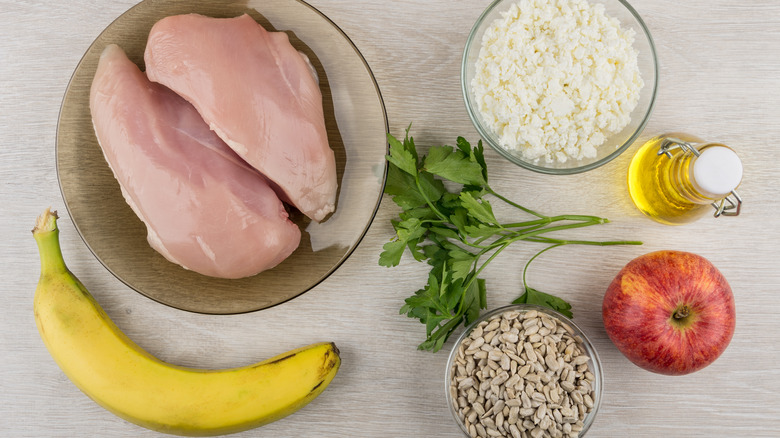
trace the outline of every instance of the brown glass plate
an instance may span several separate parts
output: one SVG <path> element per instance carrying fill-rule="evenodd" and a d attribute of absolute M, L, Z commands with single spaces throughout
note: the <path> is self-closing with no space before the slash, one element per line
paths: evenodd
<path fill-rule="evenodd" d="M 120 280 L 136 291 L 163 304 L 189 311 L 212 314 L 231 314 L 260 310 L 289 300 L 309 290 L 324 280 L 344 262 L 360 242 L 376 213 L 385 184 L 388 124 L 383 101 L 372 72 L 363 57 L 345 34 L 324 15 L 304 2 L 296 0 L 233 1 L 207 0 L 145 0 L 127 11 L 106 28 L 90 47 L 77 67 L 66 91 L 59 116 L 56 153 L 58 178 L 67 209 L 81 237 L 100 262 Z M 323 98 L 329 141 L 336 154 L 339 189 L 336 211 L 321 224 L 313 223 L 296 211 L 291 212 L 292 219 L 303 231 L 301 245 L 288 259 L 273 269 L 245 279 L 229 280 L 208 277 L 184 269 L 168 261 L 147 244 L 145 227 L 125 202 L 118 185 L 102 154 L 93 130 L 89 109 L 89 90 L 100 54 L 106 45 L 116 43 L 143 69 L 143 54 L 148 33 L 155 22 L 167 15 L 198 13 L 214 17 L 232 17 L 248 13 L 267 29 L 287 32 L 294 46 L 309 56 L 318 72 Z"/>

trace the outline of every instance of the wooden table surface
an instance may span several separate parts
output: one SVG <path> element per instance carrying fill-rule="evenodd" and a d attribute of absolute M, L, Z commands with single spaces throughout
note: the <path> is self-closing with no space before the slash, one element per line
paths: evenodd
<path fill-rule="evenodd" d="M 780 308 L 780 215 L 773 211 L 777 196 L 780 128 L 780 3 L 774 0 L 634 0 L 655 39 L 660 65 L 660 82 L 656 106 L 642 139 L 667 131 L 683 131 L 733 146 L 744 160 L 745 178 L 739 191 L 746 203 L 740 218 L 707 218 L 686 226 L 666 227 L 646 219 L 631 205 L 623 179 L 636 145 L 610 164 L 582 175 L 544 176 L 514 166 L 487 150 L 493 188 L 530 207 L 551 213 L 600 214 L 613 222 L 592 232 L 593 237 L 643 240 L 644 246 L 602 248 L 580 247 L 549 252 L 532 267 L 529 280 L 538 288 L 561 296 L 573 303 L 576 320 L 592 338 L 602 358 L 606 379 L 603 403 L 589 437 L 778 437 L 780 408 L 780 329 L 777 321 Z M 342 351 L 343 365 L 332 385 L 314 402 L 294 415 L 238 437 L 460 437 L 445 403 L 443 379 L 447 351 L 434 354 L 415 350 L 425 331 L 419 323 L 397 314 L 404 298 L 424 284 L 428 270 L 407 258 L 393 270 L 376 265 L 381 246 L 392 236 L 391 220 L 399 210 L 385 197 L 371 228 L 357 250 L 336 273 L 308 293 L 272 309 L 236 316 L 209 316 L 171 309 L 131 291 L 104 269 L 82 242 L 67 214 L 60 220 L 63 250 L 69 265 L 123 331 L 152 354 L 172 363 L 198 367 L 226 367 L 247 364 L 311 342 L 332 339 Z M 71 73 L 94 38 L 136 0 L 90 1 L 0 0 L 0 258 L 2 315 L 0 321 L 0 434 L 4 437 L 150 437 L 159 435 L 121 420 L 89 400 L 63 375 L 42 344 L 33 319 L 33 295 L 39 272 L 38 254 L 30 233 L 35 217 L 47 206 L 66 212 L 55 174 L 55 137 L 59 106 Z M 478 139 L 461 100 L 459 77 L 461 54 L 468 31 L 488 1 L 450 0 L 310 0 L 312 4 L 341 27 L 361 51 L 374 72 L 384 98 L 391 132 L 399 136 L 410 123 L 418 145 L 453 143 L 457 136 Z M 738 315 L 736 332 L 728 349 L 712 366 L 691 375 L 675 378 L 648 373 L 627 361 L 609 341 L 601 323 L 601 300 L 606 287 L 622 265 L 640 254 L 661 249 L 685 250 L 706 256 L 723 272 L 734 290 Z M 503 254 L 485 271 L 491 308 L 510 303 L 519 293 L 521 268 L 538 247 L 518 245 Z"/>

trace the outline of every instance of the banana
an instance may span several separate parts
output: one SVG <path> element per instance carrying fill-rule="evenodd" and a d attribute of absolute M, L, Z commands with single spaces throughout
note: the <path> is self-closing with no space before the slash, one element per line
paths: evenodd
<path fill-rule="evenodd" d="M 334 378 L 340 366 L 339 351 L 333 343 L 319 343 L 296 349 L 259 363 L 237 368 L 208 370 L 182 367 L 163 362 L 144 350 L 127 337 L 112 321 L 83 285 L 66 267 L 60 247 L 56 213 L 47 209 L 38 219 L 33 232 L 40 253 L 42 269 L 34 300 L 35 319 L 41 336 L 50 353 L 69 379 L 82 391 L 103 407 L 125 420 L 150 429 L 171 434 L 191 436 L 210 436 L 239 432 L 269 423 L 297 411 L 318 396 Z"/>

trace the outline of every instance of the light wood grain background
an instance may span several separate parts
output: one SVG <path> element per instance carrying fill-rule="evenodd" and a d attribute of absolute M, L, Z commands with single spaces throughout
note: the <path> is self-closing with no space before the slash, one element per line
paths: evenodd
<path fill-rule="evenodd" d="M 633 4 L 653 33 L 660 61 L 660 84 L 656 107 L 642 139 L 666 131 L 683 131 L 734 146 L 745 163 L 745 181 L 739 190 L 745 201 L 744 214 L 737 218 L 706 219 L 683 227 L 664 227 L 642 217 L 629 202 L 623 178 L 635 146 L 614 162 L 584 175 L 546 176 L 522 170 L 487 152 L 493 187 L 525 205 L 549 213 L 601 214 L 614 222 L 586 233 L 590 237 L 641 239 L 644 247 L 570 248 L 549 252 L 535 264 L 529 276 L 534 287 L 563 296 L 573 304 L 577 321 L 593 339 L 603 361 L 607 383 L 602 406 L 589 437 L 777 437 L 780 408 L 780 329 L 777 322 L 780 309 L 780 222 L 777 211 L 780 116 L 780 5 L 776 0 L 634 0 Z M 161 359 L 191 367 L 225 367 L 247 364 L 317 340 L 334 340 L 343 353 L 343 368 L 323 396 L 293 416 L 238 437 L 456 437 L 460 435 L 445 405 L 443 380 L 446 352 L 434 354 L 414 350 L 423 335 L 423 326 L 397 314 L 404 298 L 425 283 L 426 268 L 407 259 L 392 271 L 376 265 L 381 245 L 391 237 L 395 206 L 385 198 L 369 232 L 355 253 L 332 277 L 305 295 L 269 310 L 237 316 L 208 316 L 178 311 L 156 303 L 128 289 L 102 268 L 82 242 L 66 214 L 60 222 L 63 249 L 68 263 L 119 326 L 136 342 Z M 64 377 L 43 346 L 33 322 L 32 299 L 39 272 L 38 256 L 30 233 L 35 217 L 48 205 L 65 212 L 55 173 L 54 144 L 59 105 L 70 75 L 87 47 L 106 25 L 136 2 L 132 0 L 0 1 L 0 310 L 0 435 L 4 437 L 151 437 L 159 435 L 120 420 L 88 399 Z M 351 38 L 372 67 L 384 97 L 392 133 L 400 136 L 411 121 L 418 145 L 452 143 L 459 134 L 477 140 L 463 105 L 459 81 L 460 56 L 468 31 L 488 0 L 392 0 L 311 0 L 311 4 L 335 21 Z M 736 334 L 722 358 L 696 374 L 673 378 L 648 373 L 627 362 L 608 340 L 600 321 L 601 298 L 610 280 L 632 257 L 658 249 L 686 250 L 706 256 L 726 275 L 735 293 L 738 315 Z M 486 271 L 490 308 L 509 303 L 519 294 L 521 266 L 537 248 L 519 245 L 503 254 Z"/>

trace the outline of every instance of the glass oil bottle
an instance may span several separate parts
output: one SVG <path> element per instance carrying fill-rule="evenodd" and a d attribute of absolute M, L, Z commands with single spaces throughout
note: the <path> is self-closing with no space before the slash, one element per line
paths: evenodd
<path fill-rule="evenodd" d="M 714 217 L 739 215 L 742 201 L 735 190 L 742 178 L 742 163 L 733 150 L 724 145 L 716 143 L 705 143 L 696 137 L 680 133 L 656 136 L 643 144 L 632 159 L 628 173 L 628 187 L 631 198 L 640 211 L 655 221 L 670 225 L 680 225 L 698 220 L 714 207 Z"/>

